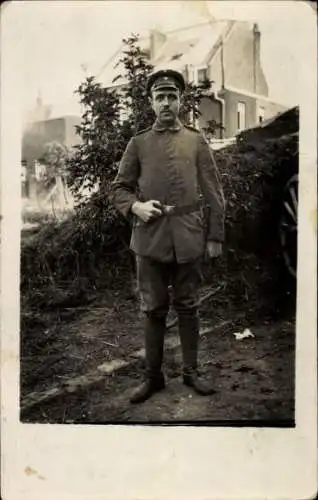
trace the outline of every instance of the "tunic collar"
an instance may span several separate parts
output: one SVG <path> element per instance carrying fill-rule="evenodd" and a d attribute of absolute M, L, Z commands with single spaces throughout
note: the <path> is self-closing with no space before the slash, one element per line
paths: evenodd
<path fill-rule="evenodd" d="M 180 131 L 183 125 L 179 119 L 178 118 L 174 124 L 170 126 L 166 126 L 159 122 L 159 120 L 156 120 L 152 127 L 154 131 L 159 132 L 169 131 L 174 132 Z"/>

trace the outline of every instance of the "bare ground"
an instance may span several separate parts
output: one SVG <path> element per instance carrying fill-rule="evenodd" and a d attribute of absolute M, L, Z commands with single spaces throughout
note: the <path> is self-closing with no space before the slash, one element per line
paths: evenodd
<path fill-rule="evenodd" d="M 214 326 L 213 331 L 202 336 L 200 346 L 200 362 L 202 375 L 210 380 L 215 389 L 215 394 L 203 398 L 182 384 L 180 346 L 166 349 L 164 368 L 167 385 L 166 389 L 139 406 L 130 405 L 129 398 L 136 385 L 142 380 L 144 360 L 135 357 L 134 353 L 143 347 L 142 319 L 133 296 L 124 298 L 119 292 L 109 291 L 88 306 L 61 310 L 44 314 L 34 328 L 22 328 L 21 357 L 21 404 L 30 393 L 39 393 L 53 387 L 61 387 L 70 379 L 88 373 L 102 363 L 116 359 L 126 360 L 126 366 L 92 383 L 85 383 L 74 392 L 60 391 L 58 396 L 28 407 L 20 413 L 23 422 L 80 423 L 200 423 L 237 425 L 265 422 L 269 425 L 293 425 L 294 413 L 294 362 L 295 330 L 293 314 L 276 315 L 271 311 L 255 311 L 252 306 L 244 311 L 230 307 L 218 294 L 201 307 L 202 327 Z M 256 337 L 237 341 L 233 333 L 249 327 Z M 178 334 L 174 326 L 167 332 L 167 341 Z"/>

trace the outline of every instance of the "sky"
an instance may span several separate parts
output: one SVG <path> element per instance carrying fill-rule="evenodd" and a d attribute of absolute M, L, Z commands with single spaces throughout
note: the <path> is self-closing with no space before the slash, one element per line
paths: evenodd
<path fill-rule="evenodd" d="M 7 24 L 12 25 L 13 37 L 19 45 L 19 78 L 22 83 L 22 107 L 25 112 L 34 106 L 37 95 L 40 91 L 44 103 L 52 105 L 52 117 L 64 114 L 79 114 L 79 107 L 74 91 L 87 74 L 96 74 L 118 48 L 123 38 L 133 32 L 141 34 L 146 33 L 151 28 L 156 27 L 166 30 L 202 22 L 206 19 L 192 8 L 194 2 L 189 0 L 180 1 L 166 0 L 139 1 L 135 0 L 90 1 L 62 0 L 57 2 L 28 0 L 7 5 Z M 315 42 L 315 18 L 311 9 L 300 2 L 276 1 L 243 2 L 219 0 L 212 0 L 207 2 L 209 12 L 217 19 L 235 19 L 257 21 L 262 35 L 261 48 L 261 57 L 264 71 L 268 81 L 271 98 L 287 105 L 298 104 L 299 95 L 302 90 L 304 81 L 313 69 L 308 67 L 308 60 L 302 56 L 312 50 Z"/>

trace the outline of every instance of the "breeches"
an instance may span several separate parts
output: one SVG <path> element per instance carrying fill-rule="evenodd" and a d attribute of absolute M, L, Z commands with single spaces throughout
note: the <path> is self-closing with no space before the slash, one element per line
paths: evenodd
<path fill-rule="evenodd" d="M 180 264 L 174 261 L 166 263 L 153 260 L 147 257 L 136 256 L 137 270 L 137 277 L 138 289 L 141 301 L 141 308 L 147 315 L 159 317 L 166 317 L 170 305 L 169 284 L 172 288 L 172 303 L 175 310 L 179 316 L 195 315 L 198 308 L 199 298 L 198 290 L 201 281 L 200 262 L 196 261 Z"/>

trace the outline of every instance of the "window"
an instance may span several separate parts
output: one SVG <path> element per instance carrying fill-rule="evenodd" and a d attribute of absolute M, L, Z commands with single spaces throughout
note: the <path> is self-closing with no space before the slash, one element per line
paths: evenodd
<path fill-rule="evenodd" d="M 259 106 L 258 109 L 258 123 L 262 123 L 264 121 L 265 117 L 265 108 L 261 106 Z"/>
<path fill-rule="evenodd" d="M 246 107 L 245 102 L 238 102 L 237 105 L 237 131 L 239 132 L 245 129 L 246 127 Z"/>
<path fill-rule="evenodd" d="M 202 83 L 208 80 L 207 68 L 202 68 L 197 70 L 197 81 L 198 83 Z"/>
<path fill-rule="evenodd" d="M 208 81 L 208 68 L 206 67 L 194 67 L 193 71 L 191 68 L 191 76 L 193 80 L 193 82 L 197 85 L 206 81 L 207 79 Z"/>

